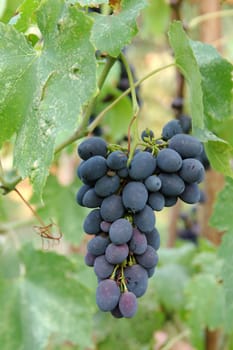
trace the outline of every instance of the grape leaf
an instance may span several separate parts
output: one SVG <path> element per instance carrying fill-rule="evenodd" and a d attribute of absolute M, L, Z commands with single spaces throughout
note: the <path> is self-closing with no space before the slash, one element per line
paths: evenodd
<path fill-rule="evenodd" d="M 209 118 L 216 118 L 216 114 L 222 113 L 226 121 L 229 117 L 231 98 L 231 82 L 230 84 L 232 66 L 225 60 L 220 57 L 209 45 L 196 43 L 188 39 L 187 35 L 184 31 L 181 23 L 176 21 L 171 24 L 169 32 L 169 39 L 175 55 L 176 63 L 184 76 L 189 86 L 190 92 L 190 104 L 192 119 L 192 128 L 194 136 L 198 137 L 201 141 L 208 142 L 206 147 L 210 162 L 212 167 L 228 176 L 233 176 L 233 172 L 229 165 L 230 158 L 233 153 L 231 145 L 216 135 L 219 135 L 216 129 L 216 134 L 209 130 L 208 126 L 210 122 Z M 217 100 L 218 95 L 212 92 L 216 89 L 216 78 L 219 85 L 219 89 L 223 90 L 220 96 L 228 101 Z M 227 82 L 222 82 L 220 77 L 223 70 L 225 71 L 224 77 Z M 208 69 L 206 66 L 213 59 L 213 62 Z M 224 104 L 222 112 L 221 111 L 221 104 Z M 215 106 L 217 112 L 213 113 Z M 203 57 L 208 55 L 208 59 Z M 215 70 L 219 71 L 216 74 Z"/>
<path fill-rule="evenodd" d="M 93 15 L 94 20 L 95 20 L 92 31 L 92 39 L 97 49 L 108 53 L 110 56 L 117 57 L 120 53 L 123 47 L 131 42 L 132 38 L 136 35 L 137 31 L 136 19 L 141 11 L 146 5 L 146 0 L 122 0 L 121 9 L 120 13 L 115 13 L 110 16 L 106 15 L 96 14 Z"/>
<path fill-rule="evenodd" d="M 232 98 L 232 93 L 233 83 L 231 75 L 233 70 L 233 65 L 222 57 L 219 54 L 215 48 L 209 45 L 200 42 L 190 41 L 190 44 L 197 63 L 201 74 L 202 82 L 203 100 L 205 115 L 205 119 L 213 118 L 224 122 L 227 118 L 231 118 Z"/>
<path fill-rule="evenodd" d="M 63 133 L 71 133 L 77 125 L 79 115 L 83 106 L 93 95 L 97 91 L 96 84 L 96 64 L 94 48 L 89 40 L 92 24 L 90 18 L 73 7 L 66 7 L 62 0 L 43 1 L 37 15 L 39 28 L 42 33 L 44 42 L 40 51 L 33 49 L 25 39 L 23 35 L 18 33 L 13 27 L 1 25 L 0 30 L 1 41 L 0 52 L 0 68 L 2 72 L 0 95 L 1 106 L 0 117 L 0 122 L 3 126 L 1 135 L 0 143 L 17 131 L 17 137 L 14 155 L 14 162 L 22 177 L 30 176 L 34 186 L 34 190 L 40 194 L 45 183 L 49 167 L 53 158 L 54 147 L 57 137 Z"/>
<path fill-rule="evenodd" d="M 7 279 L 9 280 L 1 279 L 0 288 L 0 301 L 2 306 L 0 316 L 0 340 L 3 348 L 8 350 L 23 349 L 34 349 L 41 350 L 47 348 L 48 342 L 52 343 L 61 344 L 68 341 L 78 345 L 81 349 L 92 346 L 92 317 L 95 310 L 93 293 L 90 289 L 86 288 L 78 278 L 76 265 L 72 261 L 65 257 L 52 253 L 37 251 L 26 245 L 20 253 L 21 263 L 21 275 L 17 278 Z M 87 273 L 90 273 L 86 267 Z"/>
<path fill-rule="evenodd" d="M 17 30 L 21 32 L 25 32 L 31 24 L 35 22 L 36 21 L 32 20 L 35 16 L 35 12 L 41 2 L 41 0 L 24 0 L 22 4 L 19 7 L 17 11 L 17 18 L 16 16 L 12 18 L 11 22 L 15 21 L 14 25 Z"/>
<path fill-rule="evenodd" d="M 233 233 L 233 225 L 232 218 L 233 204 L 232 200 L 233 196 L 233 179 L 227 177 L 224 189 L 219 193 L 217 200 L 215 204 L 214 210 L 210 220 L 210 224 L 216 228 L 221 231 L 226 231 L 223 237 L 219 252 L 220 257 L 223 259 L 223 265 L 222 269 L 221 274 L 223 281 L 223 286 L 226 300 L 227 308 L 227 322 L 229 331 L 232 330 L 233 324 L 233 287 L 232 283 L 233 273 L 233 257 L 232 253 L 233 249 L 233 241 L 232 237 Z"/>
<path fill-rule="evenodd" d="M 84 239 L 83 222 L 89 211 L 88 209 L 80 206 L 76 203 L 76 194 L 81 184 L 78 180 L 75 184 L 68 186 L 63 186 L 58 183 L 57 179 L 53 176 L 49 176 L 47 181 L 43 192 L 43 196 L 44 206 L 38 208 L 38 213 L 45 221 L 49 223 L 51 219 L 56 223 L 63 234 L 63 238 L 68 241 L 76 245 L 77 245 Z"/>
<path fill-rule="evenodd" d="M 81 5 L 82 6 L 96 6 L 102 4 L 108 4 L 109 1 L 107 0 L 69 0 L 70 3 L 77 3 Z"/>

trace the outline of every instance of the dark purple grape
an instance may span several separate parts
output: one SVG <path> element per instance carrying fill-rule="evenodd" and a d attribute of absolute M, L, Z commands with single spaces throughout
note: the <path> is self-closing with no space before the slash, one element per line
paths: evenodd
<path fill-rule="evenodd" d="M 109 237 L 104 235 L 97 235 L 89 241 L 88 240 L 87 248 L 88 252 L 95 256 L 103 255 L 104 254 L 106 249 L 110 242 Z"/>
<path fill-rule="evenodd" d="M 105 198 L 102 203 L 101 205 L 100 212 L 103 219 L 103 220 L 108 222 L 112 222 L 122 217 L 123 217 L 125 210 L 122 201 L 121 196 L 117 195 L 112 195 L 110 196 Z"/>
<path fill-rule="evenodd" d="M 94 188 L 97 195 L 101 197 L 105 197 L 109 196 L 113 194 L 119 189 L 120 185 L 120 179 L 118 175 L 111 176 L 105 175 L 104 176 L 100 178 L 97 180 Z"/>
<path fill-rule="evenodd" d="M 160 236 L 158 231 L 155 227 L 152 232 L 146 233 L 147 244 L 151 246 L 156 250 L 158 250 L 160 246 Z"/>
<path fill-rule="evenodd" d="M 127 242 L 131 239 L 133 232 L 133 228 L 131 224 L 127 219 L 121 218 L 122 219 L 118 219 L 112 223 L 112 224 L 109 231 L 109 236 L 111 240 L 114 244 L 123 244 Z"/>
<path fill-rule="evenodd" d="M 84 206 L 83 202 L 83 198 L 85 194 L 91 187 L 88 185 L 85 184 L 81 186 L 78 191 L 76 197 L 77 202 L 80 206 Z"/>
<path fill-rule="evenodd" d="M 145 179 L 144 183 L 147 189 L 148 190 L 152 192 L 154 192 L 158 191 L 161 187 L 162 184 L 160 178 L 156 175 L 153 175 L 149 176 L 149 177 Z"/>
<path fill-rule="evenodd" d="M 188 158 L 183 160 L 182 166 L 179 172 L 179 176 L 186 182 L 188 183 L 192 183 L 196 182 L 199 183 L 204 180 L 205 171 L 203 166 L 201 162 L 199 160 L 192 158 Z"/>
<path fill-rule="evenodd" d="M 126 167 L 124 168 L 123 168 L 117 171 L 117 175 L 121 178 L 127 178 L 129 174 L 129 172 L 127 167 Z"/>
<path fill-rule="evenodd" d="M 182 133 L 183 131 L 179 121 L 177 120 L 172 120 L 165 124 L 165 125 L 162 130 L 162 138 L 167 141 L 167 140 L 171 139 L 174 135 Z"/>
<path fill-rule="evenodd" d="M 91 267 L 94 266 L 94 261 L 95 263 L 96 256 L 95 256 L 89 252 L 87 250 L 87 252 L 85 256 L 85 260 L 84 258 L 86 265 Z"/>
<path fill-rule="evenodd" d="M 169 174 L 161 173 L 159 176 L 160 179 L 162 183 L 161 189 L 160 190 L 163 195 L 171 197 L 177 196 L 183 192 L 185 188 L 185 184 L 184 182 L 178 175 L 174 174 Z"/>
<path fill-rule="evenodd" d="M 127 258 L 129 251 L 128 245 L 126 244 L 118 245 L 114 245 L 116 244 L 112 243 L 108 245 L 105 252 L 105 257 L 107 261 L 111 264 L 119 264 L 121 263 Z"/>
<path fill-rule="evenodd" d="M 149 269 L 146 269 L 148 274 L 148 278 L 152 277 L 154 275 L 155 271 L 155 267 L 153 267 Z"/>
<path fill-rule="evenodd" d="M 168 147 L 175 150 L 176 151 L 180 154 L 182 158 L 191 158 L 199 156 L 202 151 L 202 145 L 200 141 L 194 137 L 190 135 L 182 134 L 177 134 L 172 137 L 169 141 L 169 145 Z"/>
<path fill-rule="evenodd" d="M 95 181 L 105 175 L 107 171 L 106 159 L 103 157 L 98 155 L 93 157 L 92 157 L 85 161 L 81 168 L 80 173 L 80 174 L 82 181 Z"/>
<path fill-rule="evenodd" d="M 119 300 L 119 309 L 122 315 L 127 318 L 132 318 L 136 312 L 137 310 L 137 300 L 135 294 L 131 292 L 127 291 L 123 293 L 122 293 Z"/>
<path fill-rule="evenodd" d="M 111 309 L 111 313 L 113 317 L 118 318 L 123 318 L 123 316 L 120 310 L 119 309 L 119 305 L 117 305 L 112 311 Z"/>
<path fill-rule="evenodd" d="M 92 137 L 84 140 L 78 147 L 78 153 L 81 158 L 85 160 L 86 160 L 96 155 L 103 156 L 101 157 L 106 157 L 107 153 L 107 145 L 105 141 L 101 138 L 97 137 Z"/>
<path fill-rule="evenodd" d="M 100 223 L 100 227 L 103 232 L 108 233 L 110 228 L 111 224 L 110 222 L 103 221 Z"/>
<path fill-rule="evenodd" d="M 176 196 L 166 196 L 164 197 L 165 199 L 165 207 L 170 207 L 175 205 L 178 199 Z"/>
<path fill-rule="evenodd" d="M 94 262 L 94 270 L 97 277 L 101 279 L 105 279 L 109 277 L 112 273 L 114 269 L 114 265 L 111 264 L 106 260 L 104 255 L 99 255 L 101 256 L 97 256 Z"/>
<path fill-rule="evenodd" d="M 115 151 L 111 153 L 110 153 L 108 157 L 107 158 L 107 164 L 109 168 L 115 170 L 119 170 L 126 167 L 127 166 L 127 162 L 128 158 L 126 154 L 124 152 L 120 151 Z"/>
<path fill-rule="evenodd" d="M 84 195 L 82 201 L 84 206 L 88 208 L 95 208 L 100 206 L 103 200 L 104 199 L 98 196 L 93 188 L 90 188 Z"/>
<path fill-rule="evenodd" d="M 185 189 L 179 196 L 181 200 L 189 204 L 194 204 L 198 202 L 199 202 L 200 198 L 200 191 L 198 185 L 195 183 L 191 184 L 187 184 L 185 185 Z"/>
<path fill-rule="evenodd" d="M 145 269 L 141 266 L 138 264 L 134 264 L 136 265 L 129 266 L 125 268 L 124 273 L 126 283 L 128 290 L 134 293 L 136 297 L 140 297 L 145 293 L 148 286 L 148 275 L 146 269 Z"/>
<path fill-rule="evenodd" d="M 100 231 L 100 224 L 102 220 L 100 213 L 100 209 L 94 209 L 89 213 L 85 219 L 83 226 L 84 231 L 88 234 L 98 234 Z"/>
<path fill-rule="evenodd" d="M 127 183 L 123 190 L 122 195 L 122 199 L 124 207 L 134 213 L 137 212 L 141 210 L 145 207 L 148 197 L 148 192 L 146 188 L 143 183 L 134 181 Z"/>
<path fill-rule="evenodd" d="M 113 310 L 117 305 L 118 304 L 121 292 L 119 287 L 115 281 L 110 279 L 106 279 L 101 281 L 98 285 L 96 292 L 96 302 L 101 311 L 105 311 L 104 312 Z"/>
<path fill-rule="evenodd" d="M 171 149 L 167 148 L 159 151 L 157 155 L 157 165 L 161 170 L 166 172 L 169 173 L 177 172 L 180 169 L 182 165 L 182 159 L 180 155 L 175 151 Z"/>
<path fill-rule="evenodd" d="M 144 232 L 148 232 L 152 231 L 155 225 L 155 215 L 153 211 L 150 206 L 146 205 L 144 209 L 134 215 L 134 222 L 140 231 Z"/>
<path fill-rule="evenodd" d="M 140 232 L 137 228 L 134 228 L 132 237 L 129 243 L 129 251 L 135 254 L 142 254 L 146 251 L 147 245 L 147 240 L 145 234 Z"/>
<path fill-rule="evenodd" d="M 162 193 L 158 192 L 155 192 L 150 194 L 148 199 L 148 203 L 151 208 L 156 211 L 161 211 L 163 208 L 165 204 L 165 199 Z"/>
<path fill-rule="evenodd" d="M 149 129 L 144 129 L 146 130 L 143 130 L 141 134 L 141 138 L 143 141 L 147 141 L 148 137 L 149 139 L 153 139 L 154 135 L 153 131 Z"/>
<path fill-rule="evenodd" d="M 146 250 L 143 254 L 139 255 L 135 255 L 137 262 L 144 267 L 144 268 L 149 269 L 156 266 L 158 262 L 158 256 L 155 250 L 152 246 L 148 245 Z"/>
<path fill-rule="evenodd" d="M 187 134 L 191 132 L 192 126 L 192 121 L 190 117 L 186 115 L 180 115 L 179 118 L 178 118 L 182 128 L 183 132 L 183 133 Z"/>
<path fill-rule="evenodd" d="M 139 152 L 134 155 L 129 168 L 129 174 L 132 179 L 137 180 L 143 180 L 152 175 L 156 167 L 156 160 L 151 153 L 147 152 Z"/>

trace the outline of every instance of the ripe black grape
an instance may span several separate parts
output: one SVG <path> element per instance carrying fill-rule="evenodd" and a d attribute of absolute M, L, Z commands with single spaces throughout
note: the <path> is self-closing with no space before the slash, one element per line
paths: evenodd
<path fill-rule="evenodd" d="M 129 318 L 133 317 L 137 310 L 137 300 L 135 294 L 131 293 L 133 292 L 125 291 L 127 292 L 122 293 L 119 300 L 119 309 L 123 317 Z"/>
<path fill-rule="evenodd" d="M 160 179 L 162 183 L 162 187 L 161 187 L 160 191 L 166 196 L 172 197 L 177 196 L 183 192 L 185 188 L 185 185 L 183 180 L 177 174 L 173 174 L 161 173 L 159 176 Z"/>
<path fill-rule="evenodd" d="M 98 256 L 104 254 L 106 249 L 110 242 L 108 236 L 102 235 L 97 235 L 88 242 L 87 247 L 88 252 L 95 256 Z"/>
<path fill-rule="evenodd" d="M 129 168 L 129 174 L 132 179 L 137 180 L 143 180 L 147 178 L 148 176 L 152 175 L 156 167 L 156 160 L 151 153 L 147 152 L 137 152 L 133 158 Z"/>
<path fill-rule="evenodd" d="M 145 207 L 148 197 L 148 193 L 146 188 L 143 183 L 139 182 L 133 181 L 127 184 L 124 188 L 122 194 L 122 200 L 125 207 L 127 209 L 133 212 L 133 213 L 137 212 L 141 210 Z"/>
<path fill-rule="evenodd" d="M 115 194 L 105 198 L 102 203 L 100 208 L 100 212 L 103 219 L 104 220 L 110 222 L 112 222 L 122 217 L 125 211 L 122 201 L 121 196 Z"/>
<path fill-rule="evenodd" d="M 144 233 L 140 232 L 137 228 L 134 228 L 132 237 L 129 243 L 129 247 L 130 251 L 131 252 L 135 254 L 142 254 L 146 251 L 147 245 L 147 239 Z"/>
<path fill-rule="evenodd" d="M 175 150 L 176 151 L 180 154 L 182 158 L 188 158 L 197 157 L 202 151 L 202 146 L 201 142 L 192 136 L 184 134 L 177 134 L 170 139 L 168 147 Z"/>
<path fill-rule="evenodd" d="M 148 203 L 151 208 L 156 211 L 161 211 L 165 205 L 165 199 L 162 193 L 158 192 L 155 192 L 150 194 L 148 199 Z"/>
<path fill-rule="evenodd" d="M 100 213 L 100 209 L 94 209 L 88 214 L 84 222 L 83 227 L 84 231 L 88 234 L 98 234 L 100 231 L 100 224 L 102 220 Z"/>
<path fill-rule="evenodd" d="M 103 200 L 104 199 L 98 196 L 93 188 L 90 188 L 88 191 L 87 190 L 83 196 L 82 201 L 83 206 L 87 207 L 88 208 L 95 208 L 100 206 Z"/>
<path fill-rule="evenodd" d="M 154 192 L 158 191 L 161 187 L 162 184 L 160 178 L 156 175 L 153 175 L 149 176 L 149 177 L 145 179 L 144 183 L 148 191 Z"/>
<path fill-rule="evenodd" d="M 155 216 L 153 211 L 151 207 L 147 205 L 146 205 L 144 209 L 134 215 L 134 222 L 140 231 L 145 232 L 149 232 L 153 230 L 155 223 Z"/>
<path fill-rule="evenodd" d="M 158 262 L 158 256 L 155 250 L 152 246 L 148 245 L 146 251 L 142 254 L 141 255 L 137 255 L 136 258 L 137 262 L 142 266 L 147 269 L 149 269 L 156 266 Z"/>
<path fill-rule="evenodd" d="M 163 171 L 168 173 L 172 173 L 176 172 L 181 168 L 182 164 L 182 159 L 180 155 L 175 151 L 171 149 L 167 148 L 168 149 L 163 149 L 158 153 L 157 158 L 157 166 Z"/>
<path fill-rule="evenodd" d="M 171 120 L 163 127 L 162 132 L 162 137 L 164 140 L 168 140 L 172 138 L 174 135 L 182 133 L 183 131 L 179 121 L 177 120 Z"/>
<path fill-rule="evenodd" d="M 105 279 L 109 277 L 112 273 L 114 269 L 114 265 L 110 264 L 106 259 L 104 255 L 100 255 L 95 258 L 94 265 L 94 270 L 97 277 L 101 279 Z"/>
<path fill-rule="evenodd" d="M 105 158 L 101 156 L 97 155 L 86 160 L 82 166 L 81 168 L 80 175 L 82 180 L 91 181 L 95 181 L 101 177 L 106 174 L 107 170 L 107 166 Z M 95 171 L 92 170 L 95 169 Z"/>
<path fill-rule="evenodd" d="M 96 155 L 99 155 L 103 157 L 106 157 L 107 153 L 107 145 L 105 141 L 101 138 L 97 137 L 90 137 L 92 138 L 88 138 L 81 143 L 78 148 L 78 153 L 81 159 L 86 160 Z"/>
<path fill-rule="evenodd" d="M 127 242 L 131 239 L 133 232 L 133 228 L 130 222 L 127 220 L 123 218 L 122 218 L 113 222 L 110 228 L 109 232 L 109 236 L 112 242 L 116 244 L 123 244 Z"/>
<path fill-rule="evenodd" d="M 148 286 L 148 275 L 146 269 L 141 266 L 142 265 L 136 264 L 135 265 L 126 267 L 124 273 L 128 290 L 134 293 L 136 297 L 140 297 L 145 293 Z"/>
<path fill-rule="evenodd" d="M 105 257 L 108 262 L 112 264 L 121 264 L 127 257 L 129 252 L 129 248 L 127 244 L 125 243 L 126 244 L 117 245 L 113 243 L 110 243 L 107 247 L 105 253 Z"/>
<path fill-rule="evenodd" d="M 192 158 L 188 158 L 183 160 L 182 166 L 179 172 L 180 177 L 186 182 L 188 183 L 192 183 L 196 182 L 199 183 L 204 180 L 204 175 L 205 171 L 203 166 L 199 160 Z"/>
<path fill-rule="evenodd" d="M 104 175 L 104 176 L 100 178 L 97 180 L 94 188 L 96 193 L 99 197 L 107 197 L 113 194 L 119 189 L 120 185 L 120 179 L 118 175 L 108 176 L 109 175 Z"/>
<path fill-rule="evenodd" d="M 115 281 L 110 279 L 106 279 L 101 281 L 98 285 L 96 292 L 96 302 L 99 308 L 104 312 L 113 310 L 117 305 L 118 304 L 121 292 L 119 287 Z"/>
<path fill-rule="evenodd" d="M 107 164 L 110 169 L 115 170 L 119 170 L 126 167 L 128 158 L 127 159 L 127 155 L 124 152 L 120 151 L 115 151 L 111 153 L 110 153 L 108 157 L 107 158 Z"/>

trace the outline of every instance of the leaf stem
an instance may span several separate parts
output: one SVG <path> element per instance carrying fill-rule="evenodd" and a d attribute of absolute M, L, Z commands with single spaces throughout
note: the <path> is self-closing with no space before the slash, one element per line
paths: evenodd
<path fill-rule="evenodd" d="M 110 104 L 101 112 L 99 114 L 95 119 L 88 127 L 88 132 L 92 132 L 95 128 L 101 121 L 107 112 L 113 108 L 120 100 L 126 96 L 131 92 L 131 88 L 129 88 L 124 92 L 115 100 Z M 175 66 L 175 63 L 172 63 L 167 65 L 156 69 L 152 71 L 136 82 L 134 83 L 134 87 L 136 87 L 138 86 L 146 80 L 153 76 L 154 75 L 168 68 Z"/>
<path fill-rule="evenodd" d="M 188 29 L 193 29 L 199 25 L 202 22 L 218 17 L 224 17 L 233 16 L 233 10 L 223 10 L 219 11 L 216 11 L 204 14 L 196 17 L 191 20 L 188 24 Z"/>

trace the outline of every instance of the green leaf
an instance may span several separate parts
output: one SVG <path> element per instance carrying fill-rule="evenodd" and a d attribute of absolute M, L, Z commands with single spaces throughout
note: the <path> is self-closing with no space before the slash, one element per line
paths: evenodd
<path fill-rule="evenodd" d="M 107 4 L 110 2 L 107 0 L 69 0 L 70 3 L 77 3 L 81 5 L 82 6 L 96 6 L 102 4 Z"/>
<path fill-rule="evenodd" d="M 40 194 L 45 183 L 49 167 L 53 159 L 54 146 L 60 134 L 71 134 L 78 123 L 78 117 L 84 104 L 91 98 L 96 91 L 96 63 L 94 49 L 89 40 L 92 24 L 90 18 L 83 13 L 78 11 L 75 7 L 65 7 L 62 0 L 43 1 L 38 14 L 38 24 L 43 36 L 44 44 L 40 51 L 33 49 L 23 36 L 10 26 L 0 26 L 0 34 L 2 38 L 0 50 L 1 55 L 0 66 L 3 72 L 1 82 L 0 99 L 1 103 L 0 122 L 3 127 L 0 142 L 10 137 L 15 131 L 18 133 L 15 147 L 14 162 L 22 177 L 30 176 L 36 192 Z"/>
<path fill-rule="evenodd" d="M 197 63 L 201 74 L 202 82 L 203 100 L 205 115 L 205 119 L 213 118 L 224 122 L 227 118 L 231 118 L 232 98 L 232 90 L 233 86 L 232 75 L 233 68 L 232 64 L 219 55 L 219 54 L 215 48 L 209 45 L 200 42 L 190 41 L 190 44 Z"/>
<path fill-rule="evenodd" d="M 92 34 L 92 39 L 97 49 L 108 53 L 110 56 L 117 57 L 120 53 L 123 47 L 131 42 L 132 38 L 136 35 L 137 31 L 136 19 L 141 11 L 146 5 L 146 0 L 122 0 L 120 13 L 109 15 L 94 14 L 93 17 L 95 20 L 93 27 Z"/>
<path fill-rule="evenodd" d="M 154 35 L 158 40 L 158 36 L 163 35 L 164 35 L 167 30 L 168 25 L 170 20 L 170 15 L 171 9 L 169 5 L 170 4 L 163 0 L 156 0 L 158 1 L 154 1 L 150 2 L 150 5 L 145 8 L 142 12 L 143 25 L 140 29 L 144 35 L 151 36 L 149 35 Z M 159 17 L 158 15 L 159 12 Z"/>
<path fill-rule="evenodd" d="M 204 142 L 208 141 L 206 148 L 212 167 L 226 175 L 233 176 L 233 172 L 229 165 L 229 163 L 232 153 L 232 148 L 227 142 L 216 135 L 219 135 L 217 129 L 215 134 L 207 128 L 211 122 L 211 118 L 222 119 L 226 120 L 230 117 L 231 95 L 231 90 L 232 86 L 231 79 L 231 75 L 232 65 L 220 57 L 216 50 L 207 45 L 194 42 L 189 40 L 180 22 L 173 22 L 170 27 L 169 34 L 169 40 L 175 54 L 176 63 L 183 74 L 189 86 L 190 92 L 190 105 L 192 118 L 193 134 Z M 220 85 L 216 90 L 216 84 Z"/>
<path fill-rule="evenodd" d="M 214 211 L 209 223 L 221 231 L 226 231 L 223 237 L 219 252 L 220 257 L 223 259 L 223 265 L 222 269 L 221 274 L 223 281 L 223 286 L 226 300 L 227 308 L 227 318 L 226 323 L 228 326 L 228 330 L 231 331 L 233 326 L 233 286 L 232 282 L 233 276 L 233 257 L 232 253 L 233 249 L 233 225 L 232 218 L 233 204 L 232 200 L 233 196 L 233 179 L 227 177 L 225 186 L 223 190 L 219 193 L 217 200 L 215 204 Z"/>
<path fill-rule="evenodd" d="M 155 293 L 156 291 L 157 298 L 162 305 L 169 311 L 179 310 L 183 307 L 184 303 L 184 289 L 186 284 L 188 280 L 188 275 L 185 268 L 180 265 L 176 264 L 168 264 L 162 267 L 158 267 L 156 273 L 155 278 L 153 278 L 153 282 Z"/>
<path fill-rule="evenodd" d="M 225 322 L 225 313 L 226 307 L 225 303 L 223 290 L 222 286 L 216 279 L 212 274 L 203 273 L 195 276 L 188 284 L 186 290 L 187 303 L 186 303 L 188 314 L 188 323 L 194 327 L 194 332 L 198 333 L 203 330 L 207 327 L 212 330 L 222 327 Z"/>
<path fill-rule="evenodd" d="M 19 7 L 17 13 L 16 23 L 14 25 L 17 30 L 21 32 L 25 32 L 28 28 L 29 26 L 35 22 L 35 12 L 41 2 L 41 0 L 24 0 L 22 4 Z"/>
<path fill-rule="evenodd" d="M 7 350 L 24 349 L 34 349 L 41 350 L 47 348 L 49 342 L 61 344 L 68 340 L 81 349 L 93 346 L 92 337 L 92 316 L 95 309 L 93 296 L 89 289 L 85 288 L 81 282 L 76 278 L 77 272 L 76 265 L 66 257 L 51 253 L 36 251 L 29 247 L 25 247 L 20 253 L 21 259 L 21 277 L 10 280 L 6 280 L 2 279 L 0 283 L 0 300 L 1 304 L 0 323 L 0 339 L 2 347 Z"/>
<path fill-rule="evenodd" d="M 77 245 L 84 239 L 83 222 L 89 211 L 87 208 L 82 207 L 77 204 L 76 199 L 76 194 L 78 190 L 81 185 L 78 181 L 70 186 L 62 186 L 57 180 L 55 176 L 49 176 L 46 185 L 44 189 L 43 196 L 44 206 L 38 209 L 38 214 L 49 224 L 51 219 L 58 225 L 60 229 L 63 234 L 63 238 L 68 241 L 76 245 Z"/>

